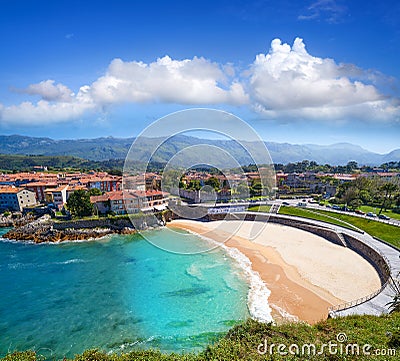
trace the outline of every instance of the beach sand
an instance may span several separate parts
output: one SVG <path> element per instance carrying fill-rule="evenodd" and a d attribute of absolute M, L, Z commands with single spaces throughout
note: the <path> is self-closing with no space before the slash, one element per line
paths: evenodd
<path fill-rule="evenodd" d="M 334 244 L 316 235 L 296 228 L 270 223 L 231 221 L 200 222 L 188 220 L 173 220 L 168 226 L 187 230 L 219 242 L 224 242 L 226 246 L 236 248 L 250 259 L 254 271 L 258 272 L 271 292 L 268 302 L 273 312 L 272 316 L 277 323 L 294 318 L 312 324 L 327 318 L 329 306 L 353 300 L 369 294 L 379 289 L 380 285 L 379 277 L 374 268 L 363 258 L 356 253 L 346 248 Z M 256 228 L 258 233 L 252 236 Z"/>

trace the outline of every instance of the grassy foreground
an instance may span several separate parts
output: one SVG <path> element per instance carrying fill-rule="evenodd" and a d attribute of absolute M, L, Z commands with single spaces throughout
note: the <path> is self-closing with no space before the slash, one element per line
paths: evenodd
<path fill-rule="evenodd" d="M 224 338 L 214 345 L 208 346 L 206 350 L 198 354 L 163 354 L 158 351 L 149 350 L 143 351 L 135 351 L 127 354 L 117 355 L 108 355 L 96 350 L 89 350 L 80 355 L 75 356 L 74 361 L 120 361 L 137 360 L 150 361 L 161 360 L 190 361 L 221 360 L 369 360 L 398 360 L 400 353 L 400 312 L 385 316 L 355 316 L 326 320 L 312 326 L 302 323 L 290 323 L 277 326 L 269 324 L 263 324 L 256 321 L 250 320 L 231 329 Z M 31 351 L 10 354 L 0 360 L 7 361 L 30 361 L 43 360 L 40 356 Z M 286 345 L 279 350 L 288 354 L 279 353 L 278 344 Z M 331 345 L 331 350 L 327 345 L 318 356 L 323 344 Z M 312 347 L 303 345 L 315 345 L 315 356 Z M 258 349 L 261 353 L 268 351 L 264 354 L 259 354 Z M 269 352 L 272 344 L 272 353 Z M 370 354 L 365 354 L 364 350 Z"/>
<path fill-rule="evenodd" d="M 363 218 L 339 213 L 313 209 L 311 213 L 307 209 L 295 207 L 281 207 L 279 213 L 284 214 L 319 220 L 329 223 L 345 226 L 341 221 L 349 223 L 363 230 L 372 236 L 379 238 L 399 248 L 400 248 L 400 228 L 395 226 L 376 221 L 372 219 Z"/>

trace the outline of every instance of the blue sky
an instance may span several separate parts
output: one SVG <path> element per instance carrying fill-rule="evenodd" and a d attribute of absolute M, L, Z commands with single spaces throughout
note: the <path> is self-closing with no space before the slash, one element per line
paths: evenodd
<path fill-rule="evenodd" d="M 327 144 L 350 142 L 381 153 L 400 148 L 400 96 L 399 86 L 400 4 L 396 1 L 344 1 L 338 0 L 294 1 L 207 1 L 82 1 L 0 0 L 0 38 L 2 50 L 0 58 L 0 134 L 19 134 L 60 138 L 89 138 L 101 136 L 125 137 L 138 135 L 152 121 L 173 111 L 196 107 L 209 107 L 226 110 L 246 120 L 265 140 L 278 142 Z"/>

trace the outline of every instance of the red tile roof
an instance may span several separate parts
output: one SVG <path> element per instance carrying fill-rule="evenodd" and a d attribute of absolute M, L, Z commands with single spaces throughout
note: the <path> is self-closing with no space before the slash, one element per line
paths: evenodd
<path fill-rule="evenodd" d="M 108 201 L 109 198 L 107 194 L 103 194 L 105 195 L 93 196 L 90 197 L 90 201 L 91 203 L 104 202 Z"/>
<path fill-rule="evenodd" d="M 18 193 L 24 189 L 20 188 L 19 188 L 11 186 L 12 187 L 8 186 L 4 186 L 6 187 L 0 187 L 0 193 L 14 193 L 14 194 Z"/>
<path fill-rule="evenodd" d="M 60 186 L 56 188 L 50 188 L 45 190 L 45 193 L 49 193 L 60 192 L 66 189 L 67 188 L 68 190 L 68 185 L 62 185 L 64 186 Z"/>
<path fill-rule="evenodd" d="M 56 187 L 57 185 L 57 183 L 49 182 L 33 182 L 25 184 L 25 187 L 29 188 L 30 187 L 52 187 L 52 186 Z"/>

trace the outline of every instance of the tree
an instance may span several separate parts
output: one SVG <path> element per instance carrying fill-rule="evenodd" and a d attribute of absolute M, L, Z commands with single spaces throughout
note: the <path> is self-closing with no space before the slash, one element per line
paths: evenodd
<path fill-rule="evenodd" d="M 365 189 L 362 189 L 359 194 L 359 196 L 363 204 L 367 204 L 371 203 L 372 199 L 372 198 L 369 191 Z"/>
<path fill-rule="evenodd" d="M 199 180 L 195 179 L 191 179 L 189 183 L 187 189 L 192 190 L 197 190 L 197 191 L 201 189 L 202 187 Z"/>
<path fill-rule="evenodd" d="M 390 205 L 392 198 L 393 193 L 398 190 L 398 185 L 394 183 L 388 182 L 381 186 L 381 189 L 384 193 L 383 200 L 380 208 L 379 215 L 381 214 L 383 209 L 388 209 L 386 208 L 391 206 Z"/>
<path fill-rule="evenodd" d="M 352 200 L 348 203 L 348 205 L 352 210 L 354 210 L 361 206 L 363 203 L 360 199 L 356 198 Z"/>
<path fill-rule="evenodd" d="M 220 183 L 217 177 L 211 177 L 205 181 L 205 184 L 210 186 L 214 188 L 215 191 L 219 191 L 220 189 Z"/>
<path fill-rule="evenodd" d="M 392 282 L 390 282 L 390 286 L 394 292 L 394 295 L 393 300 L 386 304 L 389 308 L 390 313 L 399 312 L 400 312 L 400 277 L 399 279 L 400 274 L 400 272 L 396 278 L 392 278 Z"/>
<path fill-rule="evenodd" d="M 355 161 L 349 161 L 346 166 L 347 173 L 348 172 L 352 172 L 356 169 L 358 169 L 358 163 Z"/>
<path fill-rule="evenodd" d="M 90 196 L 97 196 L 102 195 L 102 192 L 97 188 L 92 188 L 88 191 Z"/>
<path fill-rule="evenodd" d="M 83 190 L 77 190 L 68 197 L 67 206 L 73 217 L 81 217 L 88 216 L 92 215 L 94 210 L 93 205 L 90 201 L 90 192 Z"/>
<path fill-rule="evenodd" d="M 177 191 L 177 186 L 178 184 L 178 188 L 184 189 L 185 188 L 185 184 L 183 181 L 185 177 L 179 170 L 175 169 L 168 169 L 163 171 L 161 181 L 161 188 L 166 191 L 172 193 L 176 193 Z"/>
<path fill-rule="evenodd" d="M 355 204 L 355 200 L 359 200 L 358 190 L 357 189 L 353 187 L 348 187 L 340 199 L 342 203 L 344 203 L 348 205 L 353 204 Z"/>
<path fill-rule="evenodd" d="M 247 184 L 248 183 L 242 182 L 240 183 L 239 183 L 236 189 L 236 191 L 239 195 L 241 197 L 248 198 L 249 196 L 249 188 Z"/>
<path fill-rule="evenodd" d="M 260 179 L 259 178 L 255 178 L 254 180 L 253 178 L 250 189 L 250 194 L 252 197 L 257 196 L 261 196 L 262 194 L 263 186 Z"/>

